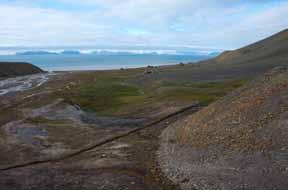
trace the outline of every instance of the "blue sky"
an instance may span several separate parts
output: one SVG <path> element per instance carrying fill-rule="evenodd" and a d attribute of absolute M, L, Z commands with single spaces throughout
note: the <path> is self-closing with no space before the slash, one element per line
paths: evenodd
<path fill-rule="evenodd" d="M 156 46 L 183 46 L 228 49 L 232 49 L 240 47 L 256 41 L 287 28 L 288 28 L 288 0 L 282 0 L 171 0 L 0 0 L 0 46 L 92 46 L 111 45 L 116 46 L 127 45 L 131 46 L 135 45 Z"/>

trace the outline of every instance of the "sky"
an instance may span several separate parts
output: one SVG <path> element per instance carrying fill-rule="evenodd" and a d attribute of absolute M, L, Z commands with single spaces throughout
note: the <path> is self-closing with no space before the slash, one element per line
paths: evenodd
<path fill-rule="evenodd" d="M 203 48 L 234 49 L 252 43 L 269 36 L 282 30 L 288 28 L 288 0 L 0 0 L 0 46 L 4 47 L 11 46 L 97 46 L 105 45 L 120 46 L 161 46 L 165 47 L 174 46 L 179 46 Z"/>

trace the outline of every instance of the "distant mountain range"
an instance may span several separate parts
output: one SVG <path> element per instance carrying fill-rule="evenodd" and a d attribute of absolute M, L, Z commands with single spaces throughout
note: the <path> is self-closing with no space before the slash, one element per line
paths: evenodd
<path fill-rule="evenodd" d="M 0 47 L 0 55 L 79 55 L 83 54 L 88 55 L 86 54 L 101 55 L 189 55 L 212 56 L 219 55 L 223 50 L 211 48 L 182 47 L 175 46 L 159 47 L 136 46 L 132 47 L 128 46 L 110 46 L 81 47 L 82 46 L 76 47 L 18 47 Z"/>
<path fill-rule="evenodd" d="M 55 51 L 51 50 L 34 50 L 32 51 L 28 50 L 30 51 L 24 51 L 16 52 L 16 55 L 88 55 L 86 54 L 95 55 L 185 55 L 206 56 L 216 56 L 220 54 L 220 52 L 200 52 L 194 51 L 196 52 L 191 51 L 187 51 L 161 50 L 135 50 L 125 51 L 119 50 L 92 50 L 90 51 L 72 50 Z"/>

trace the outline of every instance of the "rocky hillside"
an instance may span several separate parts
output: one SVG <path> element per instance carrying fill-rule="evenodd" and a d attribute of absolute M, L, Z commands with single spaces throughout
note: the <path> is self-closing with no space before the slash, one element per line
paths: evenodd
<path fill-rule="evenodd" d="M 0 78 L 12 77 L 26 75 L 35 74 L 39 73 L 44 72 L 44 71 L 37 67 L 29 63 L 21 62 L 0 62 Z"/>
<path fill-rule="evenodd" d="M 177 122 L 166 129 L 162 134 L 162 143 L 159 152 L 159 159 L 163 170 L 170 178 L 184 189 L 210 190 L 223 189 L 251 189 L 268 190 L 275 189 L 282 190 L 287 189 L 288 183 L 288 98 L 288 69 L 283 67 L 278 67 L 255 80 L 249 84 L 242 87 L 197 113 L 189 116 L 185 119 Z"/>
<path fill-rule="evenodd" d="M 213 59 L 203 61 L 196 63 L 174 66 L 168 66 L 160 68 L 155 78 L 160 78 L 163 80 L 188 80 L 196 82 L 212 82 L 226 80 L 230 80 L 248 78 L 252 78 L 261 75 L 278 66 L 288 66 L 288 29 L 287 29 L 259 42 L 253 44 L 233 51 L 228 51 Z"/>
<path fill-rule="evenodd" d="M 252 62 L 262 61 L 267 58 L 266 62 L 269 62 L 269 60 L 277 58 L 277 62 L 284 60 L 288 57 L 288 29 L 285 30 L 280 32 L 268 38 L 253 44 L 234 51 L 227 51 L 218 56 L 214 61 L 219 62 L 221 62 L 233 64 L 248 64 Z"/>

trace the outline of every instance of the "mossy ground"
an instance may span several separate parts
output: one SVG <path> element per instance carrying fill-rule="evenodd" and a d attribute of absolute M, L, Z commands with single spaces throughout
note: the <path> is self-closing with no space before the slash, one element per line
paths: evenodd
<path fill-rule="evenodd" d="M 87 111 L 95 112 L 99 115 L 113 116 L 118 115 L 123 111 L 127 115 L 135 114 L 139 110 L 143 111 L 144 107 L 153 107 L 156 103 L 165 105 L 166 103 L 184 104 L 188 105 L 197 102 L 203 105 L 207 105 L 212 102 L 225 95 L 234 89 L 239 87 L 247 82 L 249 79 L 241 79 L 217 82 L 196 83 L 189 81 L 172 81 L 157 79 L 150 80 L 143 83 L 137 82 L 138 78 L 134 74 L 128 73 L 122 73 L 120 72 L 115 74 L 99 75 L 90 76 L 92 80 L 86 80 L 85 83 L 79 83 L 68 89 L 69 90 L 62 91 L 61 96 L 67 101 L 78 105 L 83 109 Z"/>

